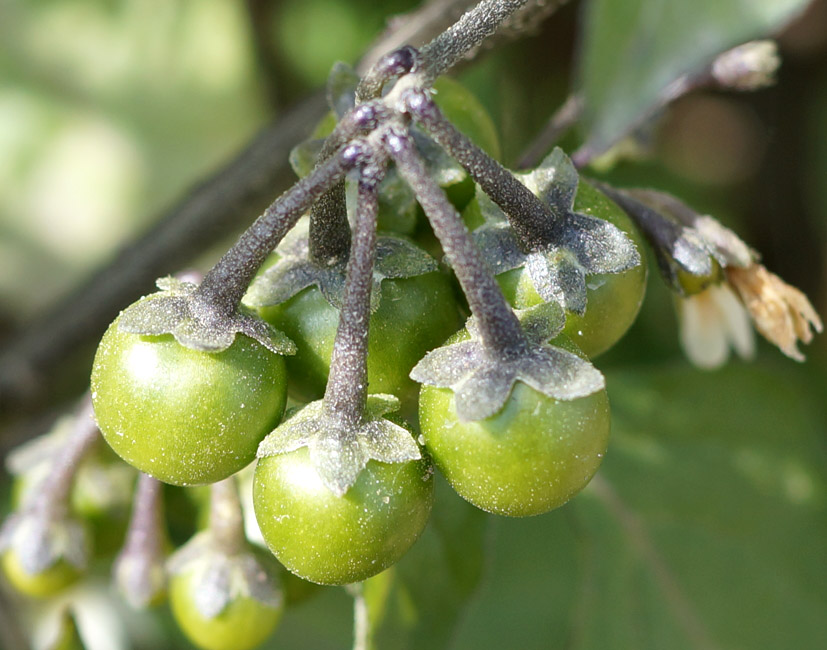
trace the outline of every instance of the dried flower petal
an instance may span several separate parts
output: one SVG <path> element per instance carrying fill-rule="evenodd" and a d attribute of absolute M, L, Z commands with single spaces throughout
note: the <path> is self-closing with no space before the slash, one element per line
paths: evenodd
<path fill-rule="evenodd" d="M 756 263 L 744 269 L 734 267 L 726 269 L 727 279 L 737 291 L 760 333 L 771 342 L 780 348 L 783 353 L 799 362 L 805 358 L 797 348 L 797 342 L 809 343 L 813 337 L 813 330 L 819 333 L 823 331 L 823 323 L 806 296 L 799 290 L 783 281 L 776 275 L 771 273 L 762 265 Z"/>

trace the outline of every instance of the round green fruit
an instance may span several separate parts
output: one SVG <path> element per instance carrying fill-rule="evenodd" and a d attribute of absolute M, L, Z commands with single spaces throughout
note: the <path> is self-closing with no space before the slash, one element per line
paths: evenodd
<path fill-rule="evenodd" d="M 635 320 L 643 301 L 646 286 L 647 272 L 644 243 L 641 234 L 626 214 L 607 197 L 582 179 L 579 184 L 574 207 L 578 212 L 610 222 L 631 237 L 641 256 L 641 264 L 620 273 L 587 275 L 586 279 L 587 289 L 587 302 L 585 315 L 566 312 L 566 322 L 563 332 L 591 359 L 612 347 L 626 332 Z M 499 275 L 497 279 L 507 299 L 511 304 L 521 310 L 544 302 L 535 290 L 528 274 L 523 267 Z"/>
<path fill-rule="evenodd" d="M 260 459 L 256 468 L 254 483 L 254 499 L 256 518 L 268 547 L 285 567 L 303 579 L 320 584 L 339 585 L 361 581 L 380 572 L 398 561 L 414 543 L 426 525 L 433 502 L 434 484 L 430 462 L 425 460 L 388 464 L 370 460 L 353 485 L 343 496 L 338 496 L 324 485 L 310 459 L 308 449 L 304 447 L 295 451 Z"/>
<path fill-rule="evenodd" d="M 6 550 L 0 559 L 5 576 L 9 583 L 18 591 L 26 595 L 37 598 L 48 598 L 58 593 L 77 581 L 83 573 L 65 560 L 59 560 L 52 566 L 37 574 L 30 574 L 21 566 L 17 553 L 13 550 Z"/>
<path fill-rule="evenodd" d="M 220 481 L 253 461 L 259 441 L 279 423 L 286 403 L 286 373 L 283 359 L 244 335 L 238 334 L 230 348 L 215 354 L 182 347 L 171 335 L 145 336 L 119 331 L 117 319 L 106 332 L 98 348 L 93 367 L 91 386 L 95 416 L 106 441 L 125 460 L 136 468 L 165 482 L 178 485 L 195 485 Z"/>
<path fill-rule="evenodd" d="M 605 389 L 578 399 L 567 401 L 551 398 L 518 381 L 502 409 L 494 415 L 479 421 L 460 422 L 455 409 L 454 393 L 449 389 L 423 385 L 419 405 L 420 425 L 426 446 L 436 465 L 459 495 L 484 511 L 509 516 L 527 516 L 541 514 L 562 505 L 586 486 L 600 465 L 608 445 L 610 422 L 608 398 Z M 574 352 L 574 347 L 562 338 L 557 341 Z"/>
<path fill-rule="evenodd" d="M 283 606 L 273 607 L 248 596 L 236 595 L 219 614 L 211 618 L 204 617 L 199 611 L 196 605 L 192 580 L 195 573 L 191 571 L 175 575 L 170 580 L 169 593 L 170 603 L 175 620 L 190 640 L 204 650 L 249 650 L 263 643 L 271 634 L 280 620 L 283 612 Z"/>

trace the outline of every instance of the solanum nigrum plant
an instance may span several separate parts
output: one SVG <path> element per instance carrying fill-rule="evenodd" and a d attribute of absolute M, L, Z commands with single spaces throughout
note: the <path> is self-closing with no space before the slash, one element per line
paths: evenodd
<path fill-rule="evenodd" d="M 187 638 L 203 649 L 252 648 L 264 642 L 280 621 L 284 605 L 277 561 L 313 596 L 317 585 L 346 585 L 356 601 L 356 648 L 370 648 L 371 623 L 364 620 L 370 599 L 394 580 L 395 567 L 427 530 L 441 480 L 472 506 L 469 521 L 484 511 L 514 517 L 541 515 L 566 504 L 589 484 L 609 451 L 610 411 L 605 377 L 589 360 L 614 346 L 637 317 L 646 287 L 648 249 L 685 315 L 713 291 L 729 296 L 744 323 L 749 312 L 761 332 L 792 357 L 822 324 L 804 296 L 759 265 L 757 254 L 726 228 L 664 192 L 622 188 L 581 176 L 584 153 L 571 157 L 557 147 L 530 170 L 513 173 L 496 160 L 499 148 L 490 119 L 462 87 L 439 78 L 526 3 L 515 0 L 486 0 L 421 49 L 403 46 L 385 55 L 361 77 L 345 65 L 335 65 L 327 88 L 330 114 L 290 157 L 300 179 L 268 208 L 201 279 L 167 277 L 157 281 L 158 290 L 122 310 L 101 339 L 93 365 L 89 401 L 74 418 L 72 435 L 59 439 L 33 482 L 30 463 L 20 463 L 17 474 L 31 485 L 0 532 L 3 571 L 21 592 L 45 596 L 79 579 L 89 557 L 89 536 L 69 498 L 98 432 L 120 457 L 140 472 L 124 544 L 114 563 L 115 583 L 132 608 L 156 607 L 168 597 L 174 619 Z M 209 485 L 207 527 L 190 538 L 164 525 L 164 492 Z M 710 361 L 696 350 L 690 332 L 682 336 L 691 358 Z M 245 514 L 237 485 L 252 486 Z M 451 538 L 451 527 L 438 520 L 435 534 Z M 462 546 L 452 559 L 464 568 Z"/>

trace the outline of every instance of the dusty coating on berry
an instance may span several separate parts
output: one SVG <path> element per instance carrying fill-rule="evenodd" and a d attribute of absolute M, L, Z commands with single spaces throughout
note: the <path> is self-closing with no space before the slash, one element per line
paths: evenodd
<path fill-rule="evenodd" d="M 329 490 L 314 467 L 307 447 L 292 452 L 260 459 L 256 469 L 253 489 L 256 517 L 268 547 L 286 568 L 300 577 L 319 584 L 346 584 L 363 580 L 382 571 L 399 560 L 418 538 L 427 523 L 433 501 L 434 484 L 430 461 L 424 460 L 390 464 L 369 460 L 355 483 L 342 497 Z"/>
<path fill-rule="evenodd" d="M 545 396 L 519 381 L 515 386 L 506 405 L 493 416 L 480 421 L 462 422 L 457 417 L 452 390 L 424 385 L 420 397 L 420 423 L 427 448 L 437 466 L 460 496 L 485 511 L 508 516 L 529 516 L 543 513 L 562 505 L 585 487 L 600 465 L 608 444 L 610 419 L 607 393 L 603 390 L 573 401 L 561 401 Z"/>
<path fill-rule="evenodd" d="M 107 442 L 127 462 L 162 481 L 178 485 L 193 485 L 216 482 L 234 473 L 253 461 L 259 441 L 281 420 L 286 400 L 286 372 L 282 358 L 245 336 L 238 336 L 226 351 L 210 353 L 183 347 L 171 335 L 143 336 L 122 331 L 116 320 L 106 332 L 98 348 L 92 374 L 92 396 L 97 422 Z"/>
<path fill-rule="evenodd" d="M 220 611 L 210 616 L 203 614 L 198 606 L 198 583 L 202 576 L 197 570 L 192 569 L 173 576 L 170 583 L 170 604 L 177 623 L 193 643 L 206 650 L 249 650 L 263 643 L 272 632 L 280 620 L 283 612 L 283 608 L 280 598 L 276 603 L 263 601 L 252 596 L 237 593 L 223 605 Z"/>
<path fill-rule="evenodd" d="M 598 273 L 586 276 L 586 310 L 583 315 L 568 311 L 563 332 L 591 359 L 612 347 L 625 333 L 636 319 L 644 298 L 648 271 L 645 256 L 641 255 L 640 264 L 616 273 Z M 588 183 L 581 181 L 578 186 L 575 207 L 580 213 L 609 222 L 623 232 L 631 239 L 638 251 L 645 250 L 642 236 L 628 216 L 607 197 Z M 526 267 L 518 267 L 497 276 L 497 280 L 509 302 L 517 308 L 524 309 L 544 302 L 536 290 Z"/>
<path fill-rule="evenodd" d="M 481 336 L 477 319 L 472 316 L 465 329 L 455 334 L 442 346 L 428 353 L 411 371 L 411 377 L 422 384 L 448 388 L 453 391 L 456 417 L 462 422 L 482 420 L 495 414 L 507 403 L 515 386 L 519 383 L 527 384 L 550 398 L 568 401 L 576 400 L 604 389 L 605 380 L 602 374 L 582 356 L 579 350 L 570 351 L 546 342 L 561 331 L 563 324 L 562 309 L 555 303 L 544 303 L 517 313 L 521 330 L 526 339 L 525 345 L 506 357 L 491 350 Z"/>

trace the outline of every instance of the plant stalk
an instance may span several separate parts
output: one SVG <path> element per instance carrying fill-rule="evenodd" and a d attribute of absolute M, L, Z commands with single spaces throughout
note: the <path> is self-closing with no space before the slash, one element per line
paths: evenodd
<path fill-rule="evenodd" d="M 553 237 L 552 229 L 557 220 L 549 208 L 506 169 L 478 147 L 446 119 L 427 91 L 420 88 L 412 88 L 404 92 L 403 100 L 412 117 L 426 129 L 443 148 L 462 165 L 485 192 L 504 212 L 526 250 L 532 250 L 539 245 L 546 243 Z"/>
<path fill-rule="evenodd" d="M 424 86 L 431 86 L 435 79 L 457 63 L 470 51 L 495 32 L 504 21 L 525 4 L 527 0 L 484 0 L 461 16 L 459 20 L 421 49 L 420 72 Z"/>
<path fill-rule="evenodd" d="M 494 354 L 510 357 L 523 351 L 527 344 L 518 320 L 505 299 L 497 283 L 473 241 L 460 216 L 439 187 L 429 175 L 411 137 L 403 131 L 391 129 L 385 137 L 385 146 L 395 163 L 400 174 L 410 186 L 428 218 L 459 281 L 475 317 L 485 347 Z"/>
<path fill-rule="evenodd" d="M 207 274 L 194 295 L 202 305 L 219 316 L 229 316 L 236 311 L 246 290 L 262 263 L 304 212 L 352 168 L 362 156 L 362 146 L 354 143 L 346 146 L 283 194 L 244 232 L 236 243 Z"/>
<path fill-rule="evenodd" d="M 364 595 L 364 583 L 359 582 L 348 585 L 348 591 L 354 600 L 354 631 L 353 650 L 373 650 L 374 646 L 372 636 L 372 632 L 370 624 L 369 610 Z"/>
<path fill-rule="evenodd" d="M 133 502 L 133 508 L 123 549 L 120 555 L 151 555 L 160 558 L 163 554 L 163 543 L 164 539 L 163 524 L 163 513 L 162 486 L 159 480 L 140 472 Z"/>
<path fill-rule="evenodd" d="M 74 425 L 63 449 L 53 460 L 51 471 L 40 487 L 32 502 L 31 509 L 47 518 L 58 519 L 68 512 L 71 490 L 76 473 L 87 454 L 99 438 L 100 433 L 94 419 L 91 397 L 88 392 L 84 397 L 74 417 Z"/>
<path fill-rule="evenodd" d="M 378 208 L 378 187 L 385 173 L 385 160 L 373 160 L 361 168 L 358 184 L 357 216 L 350 258 L 348 264 L 345 291 L 331 362 L 330 373 L 324 398 L 326 411 L 354 424 L 362 420 L 367 398 L 367 364 L 370 310 L 370 297 L 373 284 L 373 271 L 376 241 L 376 223 Z"/>
<path fill-rule="evenodd" d="M 311 210 L 308 239 L 308 253 L 310 260 L 322 266 L 334 265 L 348 258 L 350 252 L 351 234 L 348 220 L 344 180 L 341 179 L 322 195 Z M 379 122 L 387 117 L 387 108 L 380 102 L 369 102 L 349 111 L 326 140 L 319 154 L 317 165 L 324 163 L 345 143 L 375 128 Z"/>
<path fill-rule="evenodd" d="M 243 518 L 236 480 L 233 476 L 211 485 L 210 490 L 210 509 L 209 530 L 218 549 L 228 556 L 238 555 L 246 546 L 246 539 L 244 531 Z"/>

